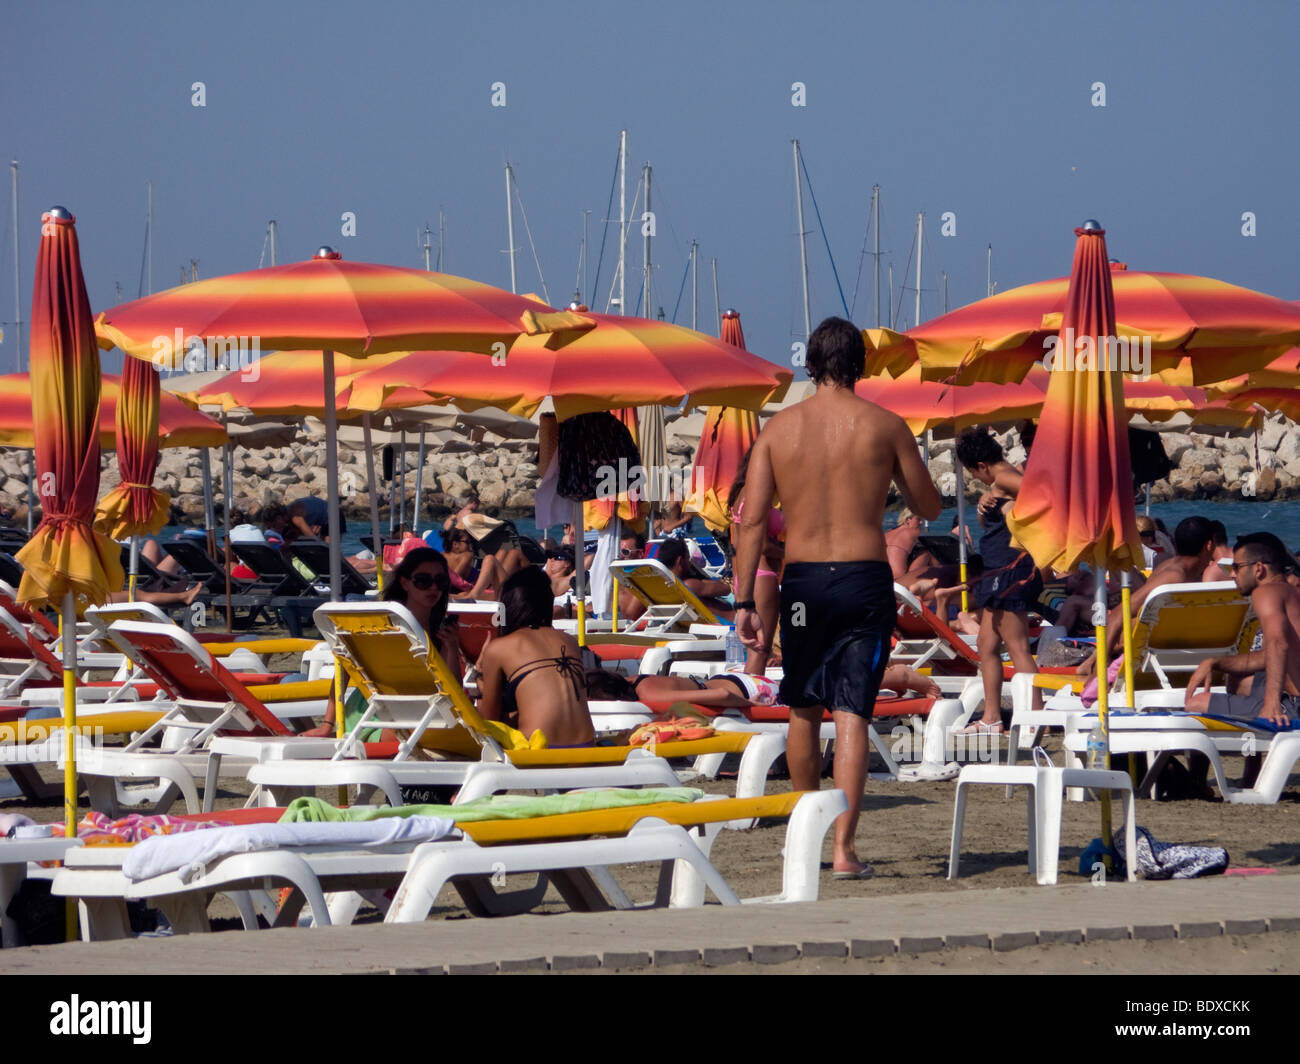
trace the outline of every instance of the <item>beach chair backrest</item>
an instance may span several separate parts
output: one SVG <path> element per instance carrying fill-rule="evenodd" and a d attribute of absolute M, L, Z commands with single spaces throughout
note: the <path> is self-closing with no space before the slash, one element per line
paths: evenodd
<path fill-rule="evenodd" d="M 934 645 L 929 653 L 923 654 L 924 662 L 933 658 L 948 659 L 958 657 L 968 662 L 978 663 L 978 654 L 954 629 L 930 609 L 922 604 L 912 592 L 895 582 L 894 593 L 897 605 L 896 628 L 904 640 L 929 641 Z M 918 662 L 909 662 L 915 667 L 919 667 Z"/>
<path fill-rule="evenodd" d="M 318 629 L 346 670 L 360 680 L 381 702 L 386 698 L 432 698 L 445 727 L 465 727 L 495 760 L 501 760 L 503 744 L 508 747 L 522 740 L 508 734 L 513 730 L 484 720 L 443 658 L 431 645 L 415 618 L 404 606 L 391 602 L 373 603 L 329 603 L 314 611 Z M 378 717 L 367 722 L 377 725 Z"/>
<path fill-rule="evenodd" d="M 1205 657 L 1235 653 L 1253 613 L 1249 599 L 1243 597 L 1233 582 L 1171 584 L 1157 588 L 1144 602 L 1134 627 L 1134 653 L 1140 669 L 1154 671 L 1165 685 L 1170 685 L 1169 672 L 1192 672 Z"/>
<path fill-rule="evenodd" d="M 173 541 L 159 544 L 165 552 L 176 559 L 192 578 L 203 581 L 208 590 L 214 592 L 224 591 L 226 577 L 223 569 L 199 544 L 186 540 Z"/>
<path fill-rule="evenodd" d="M 296 569 L 288 563 L 278 549 L 264 543 L 231 543 L 232 550 L 241 561 L 255 572 L 260 581 L 267 585 L 272 595 L 306 596 L 311 593 L 311 586 Z"/>
<path fill-rule="evenodd" d="M 490 638 L 501 634 L 505 621 L 505 606 L 499 602 L 452 602 L 449 608 L 449 615 L 456 618 L 459 642 L 466 661 L 476 661 Z"/>
<path fill-rule="evenodd" d="M 35 666 L 34 674 L 43 680 L 61 674 L 62 664 L 57 655 L 32 633 L 31 628 L 19 618 L 17 610 L 30 617 L 29 611 L 14 608 L 16 604 L 0 601 L 0 660 L 10 666 Z"/>
<path fill-rule="evenodd" d="M 610 574 L 646 605 L 652 624 L 666 628 L 686 629 L 690 623 L 720 624 L 715 614 L 704 605 L 696 595 L 660 562 L 653 558 L 611 562 L 609 568 Z"/>
<path fill-rule="evenodd" d="M 297 540 L 289 545 L 289 549 L 319 580 L 328 582 L 330 573 L 329 545 L 323 541 Z M 372 585 L 351 566 L 346 558 L 341 558 L 342 593 L 363 595 L 372 589 Z"/>
<path fill-rule="evenodd" d="M 246 717 L 253 734 L 289 735 L 291 730 L 252 695 L 238 679 L 210 655 L 193 636 L 174 625 L 135 621 L 118 621 L 108 631 L 114 645 L 153 680 L 170 700 L 193 705 L 236 705 Z"/>
<path fill-rule="evenodd" d="M 16 586 L 20 583 L 24 571 L 22 566 L 11 553 L 0 551 L 0 579 Z"/>

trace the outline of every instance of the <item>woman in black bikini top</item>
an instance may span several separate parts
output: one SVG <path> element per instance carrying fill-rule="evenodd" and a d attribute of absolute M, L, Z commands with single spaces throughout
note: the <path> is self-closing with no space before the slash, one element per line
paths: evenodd
<path fill-rule="evenodd" d="M 479 660 L 480 711 L 486 719 L 504 721 L 530 737 L 538 729 L 545 735 L 549 747 L 590 746 L 596 736 L 588 709 L 585 679 L 580 649 L 573 638 L 552 628 L 553 596 L 549 580 L 539 568 L 530 565 L 507 580 L 502 588 L 501 600 L 506 612 L 505 636 L 489 641 Z"/>

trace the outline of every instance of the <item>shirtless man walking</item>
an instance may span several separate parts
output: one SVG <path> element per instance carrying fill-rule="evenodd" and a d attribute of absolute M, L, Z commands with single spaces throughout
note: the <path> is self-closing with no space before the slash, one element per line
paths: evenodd
<path fill-rule="evenodd" d="M 817 790 L 820 784 L 819 730 L 825 706 L 831 709 L 836 728 L 834 781 L 847 795 L 851 808 L 835 824 L 833 871 L 836 878 L 866 878 L 872 871 L 856 854 L 855 837 L 869 760 L 868 726 L 889 654 L 896 609 L 882 523 L 890 482 L 896 481 L 910 510 L 929 520 L 938 517 L 942 500 L 921 460 L 914 439 L 901 418 L 855 396 L 853 387 L 864 371 L 865 349 L 860 331 L 848 321 L 830 317 L 809 338 L 806 367 L 817 386 L 813 396 L 778 413 L 764 428 L 752 449 L 735 571 L 736 627 L 743 644 L 754 650 L 768 650 L 773 633 L 764 631 L 752 600 L 755 576 L 765 540 L 768 512 L 778 496 L 786 519 L 785 567 L 781 590 L 781 630 L 784 672 L 780 700 L 792 708 L 786 754 L 794 790 Z"/>

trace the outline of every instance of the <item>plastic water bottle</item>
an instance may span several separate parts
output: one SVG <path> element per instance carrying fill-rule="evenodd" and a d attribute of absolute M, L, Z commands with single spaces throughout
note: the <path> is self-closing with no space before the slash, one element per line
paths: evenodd
<path fill-rule="evenodd" d="M 727 669 L 731 671 L 735 667 L 743 668 L 746 660 L 746 649 L 733 627 L 726 636 L 726 661 Z"/>
<path fill-rule="evenodd" d="M 1105 745 L 1100 722 L 1090 732 L 1087 744 L 1087 767 L 1091 769 L 1105 769 Z"/>

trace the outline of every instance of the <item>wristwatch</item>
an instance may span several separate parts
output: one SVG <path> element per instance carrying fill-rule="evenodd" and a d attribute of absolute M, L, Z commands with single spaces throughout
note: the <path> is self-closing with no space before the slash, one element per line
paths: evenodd
<path fill-rule="evenodd" d="M 752 599 L 750 600 L 738 601 L 734 603 L 734 611 L 745 610 L 755 610 L 755 603 Z"/>

